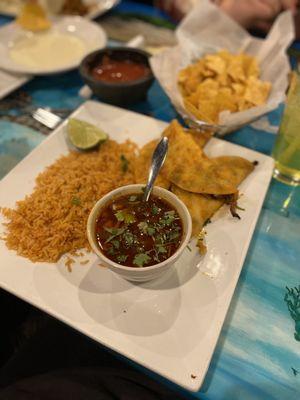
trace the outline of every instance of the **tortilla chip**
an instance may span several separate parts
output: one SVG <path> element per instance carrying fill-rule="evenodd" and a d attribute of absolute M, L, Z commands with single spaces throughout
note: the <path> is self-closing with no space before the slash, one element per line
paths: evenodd
<path fill-rule="evenodd" d="M 218 113 L 222 111 L 228 110 L 232 112 L 238 111 L 237 110 L 236 98 L 233 94 L 230 88 L 221 88 L 219 92 L 216 99 L 218 104 Z"/>
<path fill-rule="evenodd" d="M 211 119 L 206 115 L 204 114 L 202 110 L 200 110 L 186 98 L 184 98 L 184 105 L 187 111 L 189 112 L 197 118 L 198 120 L 207 122 L 210 124 L 214 124 L 215 122 L 215 121 Z"/>
<path fill-rule="evenodd" d="M 210 78 L 207 78 L 201 83 L 197 85 L 195 94 L 198 98 L 199 100 L 204 98 L 205 99 L 211 98 L 215 97 L 218 93 L 219 88 L 219 84 L 217 81 Z"/>
<path fill-rule="evenodd" d="M 20 25 L 24 30 L 28 30 L 34 32 L 45 31 L 51 27 L 51 21 L 47 17 L 46 13 L 41 5 L 37 4 L 33 2 L 27 2 L 22 8 L 20 13 L 16 21 L 16 23 Z"/>
<path fill-rule="evenodd" d="M 243 96 L 245 91 L 245 85 L 240 83 L 232 83 L 232 85 L 231 86 L 235 94 L 239 96 Z"/>
<path fill-rule="evenodd" d="M 210 78 L 215 76 L 215 72 L 211 69 L 206 68 L 206 66 L 205 66 L 202 72 L 203 79 L 204 78 Z"/>
<path fill-rule="evenodd" d="M 245 75 L 249 77 L 252 76 L 258 78 L 259 76 L 259 67 L 256 59 L 252 56 L 245 54 L 243 54 L 243 63 L 244 67 Z"/>
<path fill-rule="evenodd" d="M 207 220 L 212 217 L 215 212 L 224 204 L 224 199 L 216 199 L 211 196 L 192 193 L 185 191 L 174 185 L 172 185 L 171 191 L 181 199 L 188 209 L 191 215 L 192 221 L 192 236 L 196 236 L 199 234 Z"/>
<path fill-rule="evenodd" d="M 242 111 L 247 109 L 251 107 L 251 104 L 249 107 L 249 102 L 244 99 L 243 97 L 239 97 L 237 100 L 237 106 L 239 111 Z"/>
<path fill-rule="evenodd" d="M 148 176 L 148 172 L 150 167 L 152 156 L 155 148 L 159 141 L 160 140 L 156 139 L 148 143 L 142 147 L 139 154 L 136 158 L 134 162 L 134 174 L 136 183 L 147 183 Z M 155 182 L 155 186 L 159 186 L 169 190 L 170 183 L 165 177 L 159 174 Z"/>
<path fill-rule="evenodd" d="M 243 54 L 239 54 L 239 55 L 234 56 L 231 60 L 228 66 L 228 74 L 232 79 L 235 82 L 243 82 L 246 80 L 246 76 L 244 71 L 243 60 Z"/>
<path fill-rule="evenodd" d="M 214 125 L 215 124 L 218 123 L 219 108 L 218 105 L 218 98 L 216 97 L 214 98 L 205 100 L 201 99 L 199 100 L 198 109 L 205 117 L 204 122 L 205 120 L 212 121 Z"/>
<path fill-rule="evenodd" d="M 197 109 L 198 103 L 198 99 L 199 101 L 198 96 L 196 92 L 188 96 L 186 96 L 186 101 L 187 101 L 193 106 Z"/>
<path fill-rule="evenodd" d="M 226 62 L 217 54 L 210 54 L 206 56 L 205 55 L 204 61 L 205 59 L 205 65 L 207 69 L 212 71 L 216 74 L 223 74 L 226 68 Z"/>
<path fill-rule="evenodd" d="M 224 87 L 230 87 L 231 81 L 227 72 L 225 70 L 224 72 L 216 77 L 216 81 L 218 82 L 219 86 Z"/>
<path fill-rule="evenodd" d="M 251 104 L 255 106 L 261 105 L 265 103 L 269 95 L 271 88 L 271 84 L 270 82 L 262 81 L 254 77 L 250 77 L 247 82 L 247 86 L 245 91 L 244 98 L 247 101 Z"/>
<path fill-rule="evenodd" d="M 219 51 L 218 54 L 226 63 L 227 66 L 230 62 L 235 56 L 227 50 L 225 49 L 223 49 Z"/>

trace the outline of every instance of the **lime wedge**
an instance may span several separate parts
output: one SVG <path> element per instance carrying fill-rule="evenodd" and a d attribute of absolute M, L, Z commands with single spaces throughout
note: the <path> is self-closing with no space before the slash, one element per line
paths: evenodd
<path fill-rule="evenodd" d="M 94 147 L 102 142 L 107 141 L 108 135 L 100 129 L 90 123 L 73 118 L 70 118 L 68 122 L 67 129 L 68 136 L 70 141 L 73 145 L 79 149 L 85 150 L 90 149 Z"/>

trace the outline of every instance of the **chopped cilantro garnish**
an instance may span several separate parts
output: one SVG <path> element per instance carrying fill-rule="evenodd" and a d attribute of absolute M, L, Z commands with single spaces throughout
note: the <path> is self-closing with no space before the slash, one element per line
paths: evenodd
<path fill-rule="evenodd" d="M 138 228 L 145 234 L 147 234 L 151 236 L 153 236 L 155 232 L 155 228 L 151 227 L 147 222 L 143 221 L 138 224 Z"/>
<path fill-rule="evenodd" d="M 126 213 L 125 216 L 124 222 L 129 224 L 135 222 L 135 218 L 133 214 Z"/>
<path fill-rule="evenodd" d="M 160 253 L 166 253 L 167 251 L 167 249 L 163 246 L 158 246 L 157 250 L 159 254 Z"/>
<path fill-rule="evenodd" d="M 123 153 L 120 157 L 121 165 L 121 169 L 123 173 L 127 172 L 129 164 L 129 162 Z"/>
<path fill-rule="evenodd" d="M 104 227 L 105 231 L 108 231 L 106 232 L 110 233 L 115 236 L 122 234 L 124 232 L 125 228 L 119 228 L 111 227 L 113 228 Z"/>
<path fill-rule="evenodd" d="M 115 215 L 118 221 L 124 222 L 129 224 L 135 222 L 135 218 L 133 214 L 127 213 L 127 212 L 123 210 L 119 210 Z"/>
<path fill-rule="evenodd" d="M 76 197 L 72 197 L 71 202 L 72 204 L 77 206 L 81 205 L 81 201 L 80 198 Z"/>
<path fill-rule="evenodd" d="M 139 267 L 143 267 L 144 265 L 145 264 L 150 261 L 151 257 L 148 254 L 144 253 L 138 253 L 140 254 L 136 254 L 134 258 L 133 263 Z"/>
<path fill-rule="evenodd" d="M 173 216 L 175 219 L 175 210 L 169 210 L 171 211 L 167 211 L 163 214 L 168 217 L 170 216 Z"/>
<path fill-rule="evenodd" d="M 115 239 L 113 240 L 111 240 L 112 245 L 117 249 L 119 249 L 120 245 L 120 244 L 119 240 Z"/>
<path fill-rule="evenodd" d="M 159 223 L 161 227 L 169 226 L 176 220 L 174 219 L 179 219 L 177 218 L 179 217 L 175 216 L 175 212 L 176 211 L 173 210 L 165 212 L 163 218 L 161 218 L 159 219 Z"/>
<path fill-rule="evenodd" d="M 159 214 L 160 210 L 154 203 L 151 210 L 151 211 L 153 215 L 155 215 Z"/>
<path fill-rule="evenodd" d="M 144 233 L 146 234 L 147 233 L 148 223 L 144 221 L 143 221 L 138 224 L 138 228 Z"/>
<path fill-rule="evenodd" d="M 147 231 L 148 235 L 153 236 L 155 232 L 155 228 L 149 226 L 147 229 Z"/>
<path fill-rule="evenodd" d="M 163 244 L 165 241 L 165 235 L 160 233 L 156 235 L 156 243 Z M 157 229 L 159 231 L 160 226 L 158 226 Z"/>
<path fill-rule="evenodd" d="M 126 261 L 128 257 L 128 255 L 118 255 L 117 257 L 117 261 L 121 263 Z"/>
<path fill-rule="evenodd" d="M 127 228 L 109 228 L 105 227 L 104 229 L 109 233 L 111 234 L 108 239 L 107 239 L 105 243 L 107 243 L 109 242 L 117 236 L 121 235 L 125 230 Z"/>
<path fill-rule="evenodd" d="M 168 241 L 169 240 L 171 241 L 179 237 L 179 232 L 177 231 L 173 231 L 169 233 Z"/>
<path fill-rule="evenodd" d="M 115 254 L 115 250 L 113 246 L 111 246 L 108 250 L 108 254 L 110 255 L 114 255 Z"/>
<path fill-rule="evenodd" d="M 125 232 L 123 236 L 124 239 L 127 246 L 129 246 L 133 244 L 134 242 L 134 238 L 135 238 L 133 234 L 130 232 Z"/>
<path fill-rule="evenodd" d="M 118 221 L 124 221 L 124 215 L 123 211 L 119 211 L 121 210 L 118 211 L 114 214 Z"/>
<path fill-rule="evenodd" d="M 137 196 L 133 195 L 132 194 L 129 198 L 130 203 L 131 202 L 135 202 L 137 200 Z"/>

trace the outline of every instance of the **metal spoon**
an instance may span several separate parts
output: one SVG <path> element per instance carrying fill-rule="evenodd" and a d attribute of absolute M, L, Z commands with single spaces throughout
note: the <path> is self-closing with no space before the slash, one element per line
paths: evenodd
<path fill-rule="evenodd" d="M 167 137 L 163 137 L 158 144 L 155 149 L 153 153 L 152 159 L 151 166 L 149 170 L 148 181 L 144 191 L 143 200 L 147 202 L 148 201 L 154 185 L 154 183 L 160 170 L 163 165 L 166 158 L 167 153 L 168 149 L 168 139 Z"/>

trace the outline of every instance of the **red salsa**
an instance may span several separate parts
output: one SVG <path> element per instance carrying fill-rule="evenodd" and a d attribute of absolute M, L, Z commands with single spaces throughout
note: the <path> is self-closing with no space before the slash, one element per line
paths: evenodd
<path fill-rule="evenodd" d="M 150 70 L 145 64 L 135 62 L 131 60 L 115 60 L 106 56 L 104 56 L 100 64 L 92 68 L 91 72 L 94 79 L 111 83 L 119 83 L 133 81 L 140 79 L 150 74 Z"/>
<path fill-rule="evenodd" d="M 152 195 L 148 202 L 143 202 L 141 194 L 132 194 L 119 197 L 114 199 L 103 208 L 96 222 L 96 237 L 99 246 L 104 255 L 113 261 L 122 265 L 132 267 L 147 267 L 162 262 L 174 254 L 180 245 L 183 231 L 182 222 L 176 210 L 167 202 L 159 197 Z"/>

